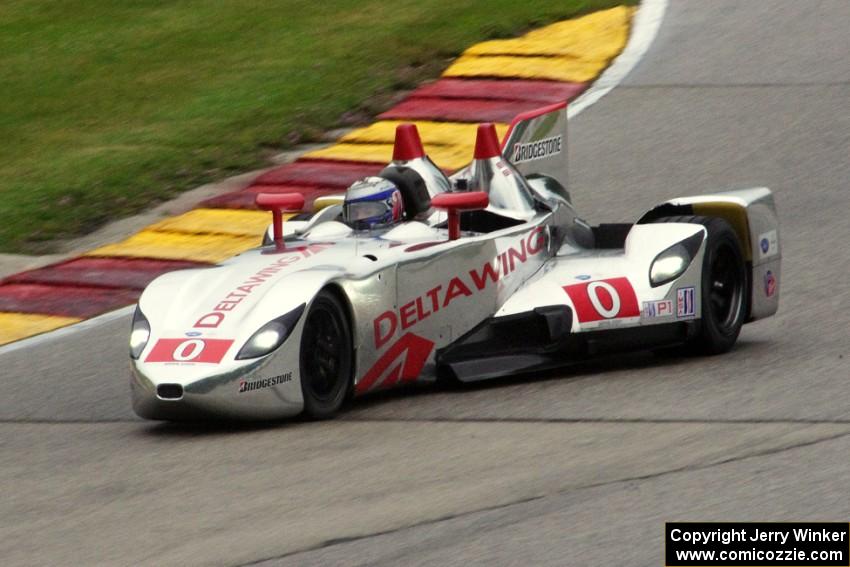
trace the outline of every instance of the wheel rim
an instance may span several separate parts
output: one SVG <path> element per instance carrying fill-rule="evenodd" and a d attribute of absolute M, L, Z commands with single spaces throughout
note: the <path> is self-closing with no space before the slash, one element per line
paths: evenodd
<path fill-rule="evenodd" d="M 711 316 L 720 327 L 725 330 L 731 330 L 739 317 L 742 304 L 743 290 L 743 280 L 740 268 L 740 262 L 731 245 L 723 244 L 717 248 L 711 263 L 708 296 Z"/>
<path fill-rule="evenodd" d="M 334 312 L 324 306 L 315 305 L 308 317 L 305 327 L 305 344 L 310 346 L 309 352 L 304 352 L 304 372 L 306 379 L 306 384 L 313 396 L 320 401 L 328 401 L 334 397 L 341 382 L 340 377 L 343 365 L 344 333 L 342 323 Z"/>

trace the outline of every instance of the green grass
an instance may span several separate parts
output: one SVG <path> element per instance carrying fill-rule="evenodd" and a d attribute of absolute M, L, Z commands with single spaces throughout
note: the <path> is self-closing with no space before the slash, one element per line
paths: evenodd
<path fill-rule="evenodd" d="M 467 46 L 481 40 L 518 34 L 530 27 L 623 2 L 616 0 L 489 0 L 303 1 L 195 0 L 4 0 L 0 5 L 0 252 L 45 252 L 55 248 L 56 240 L 89 232 L 105 222 L 135 213 L 198 184 L 262 165 L 268 154 L 317 137 L 323 130 L 364 119 L 388 103 L 388 93 L 438 73 Z"/>

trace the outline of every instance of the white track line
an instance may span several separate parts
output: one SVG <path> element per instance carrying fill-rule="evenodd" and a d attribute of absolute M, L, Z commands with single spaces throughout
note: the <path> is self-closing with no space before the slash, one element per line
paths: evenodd
<path fill-rule="evenodd" d="M 595 103 L 623 81 L 641 60 L 654 40 L 660 27 L 668 4 L 668 0 L 643 0 L 635 16 L 629 40 L 624 50 L 595 82 L 589 89 L 568 106 L 568 118 L 572 118 Z M 66 327 L 31 337 L 0 347 L 0 355 L 63 338 L 70 335 L 131 314 L 135 306 L 129 306 Z"/>
<path fill-rule="evenodd" d="M 641 60 L 656 37 L 668 5 L 668 0 L 643 0 L 635 16 L 629 40 L 623 51 L 595 82 L 589 89 L 568 106 L 568 118 L 572 118 L 598 101 L 614 88 L 619 85 Z"/>

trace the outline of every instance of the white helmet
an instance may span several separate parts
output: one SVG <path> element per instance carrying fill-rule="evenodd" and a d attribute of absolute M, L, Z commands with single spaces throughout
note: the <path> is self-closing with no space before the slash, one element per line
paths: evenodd
<path fill-rule="evenodd" d="M 389 180 L 379 177 L 368 177 L 355 182 L 347 189 L 343 206 L 343 221 L 356 230 L 365 230 L 390 226 L 403 220 L 404 206 L 402 196 L 397 186 Z"/>

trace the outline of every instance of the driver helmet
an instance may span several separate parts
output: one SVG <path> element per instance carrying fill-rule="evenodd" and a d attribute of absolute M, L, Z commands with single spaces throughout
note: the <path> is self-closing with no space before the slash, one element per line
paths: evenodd
<path fill-rule="evenodd" d="M 380 177 L 368 177 L 355 182 L 347 189 L 343 205 L 343 221 L 356 230 L 366 230 L 391 226 L 401 221 L 403 217 L 403 204 L 401 192 L 393 182 Z"/>

